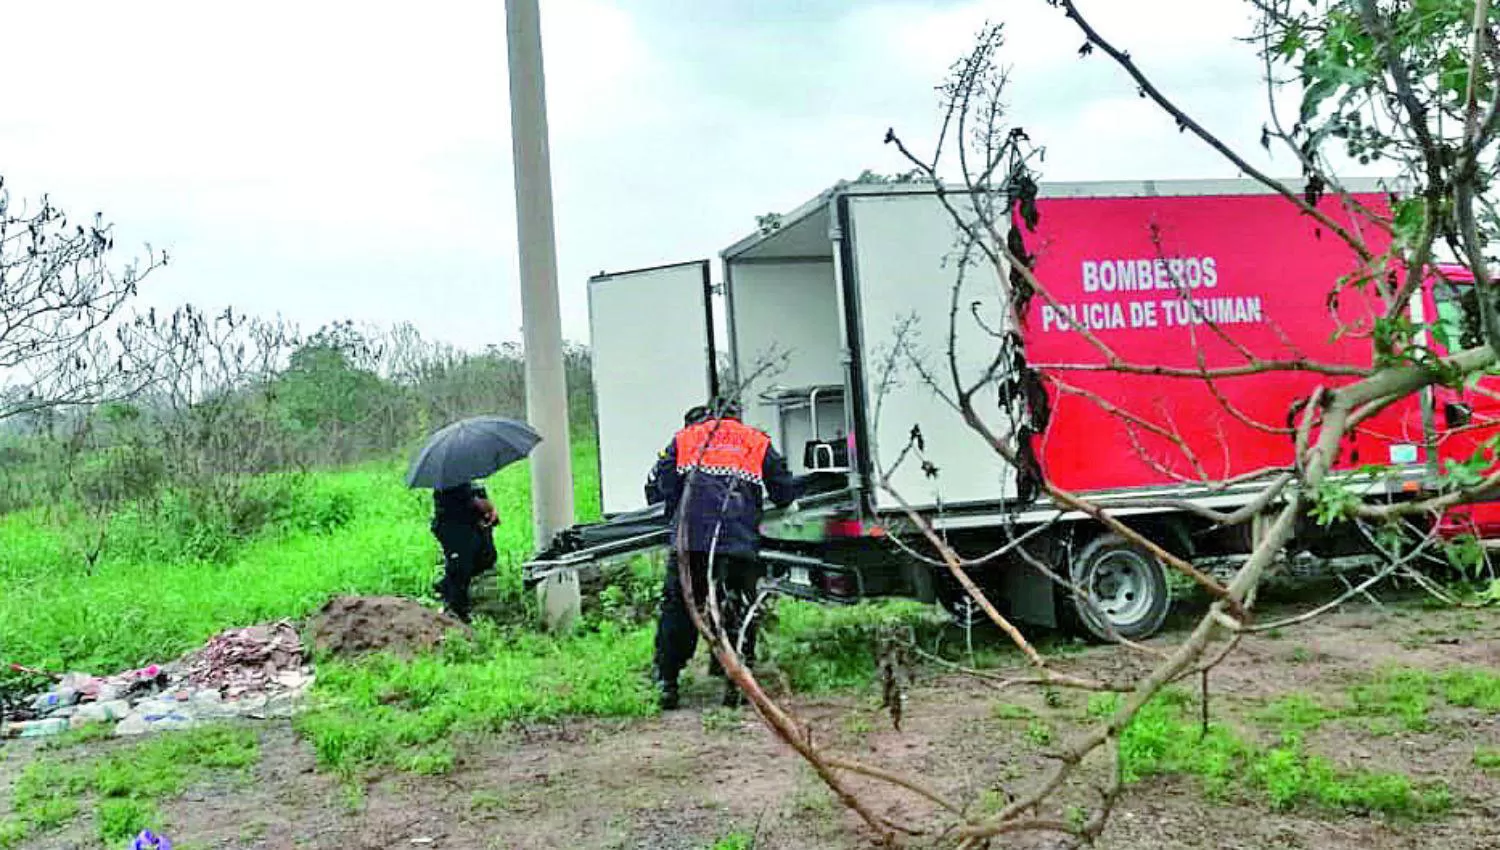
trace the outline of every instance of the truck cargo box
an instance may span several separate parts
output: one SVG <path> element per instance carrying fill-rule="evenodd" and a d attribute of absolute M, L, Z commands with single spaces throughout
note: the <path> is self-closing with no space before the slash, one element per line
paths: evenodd
<path fill-rule="evenodd" d="M 1039 556 L 1089 590 L 1091 602 L 1065 595 L 1026 561 L 989 561 L 974 577 L 1021 619 L 1051 625 L 1072 617 L 1090 634 L 1143 637 L 1161 626 L 1169 595 L 1160 561 L 1086 517 L 1026 493 L 1013 468 L 955 411 L 953 377 L 974 388 L 974 408 L 994 433 L 1010 434 L 1014 409 L 1002 409 L 997 386 L 1020 375 L 1039 375 L 1049 415 L 1030 441 L 1048 480 L 1122 516 L 1134 516 L 1141 532 L 1203 565 L 1232 566 L 1252 545 L 1255 523 L 1223 530 L 1200 510 L 1248 506 L 1264 489 L 1260 476 L 1294 461 L 1293 428 L 1315 387 L 1351 381 L 1372 364 L 1372 321 L 1386 311 L 1352 249 L 1292 203 L 1249 180 L 1041 184 L 1034 227 L 1002 214 L 996 237 L 1023 245 L 1044 292 L 1021 298 L 1010 269 L 977 258 L 953 215 L 968 216 L 973 200 L 920 183 L 839 184 L 783 216 L 763 216 L 755 232 L 722 250 L 717 284 L 707 260 L 595 276 L 589 285 L 604 508 L 622 530 L 591 549 L 580 535 L 550 557 L 552 570 L 633 541 L 631 513 L 644 507 L 643 479 L 689 407 L 722 390 L 739 395 L 748 422 L 767 431 L 792 468 L 815 484 L 817 522 L 782 523 L 772 514 L 763 529 L 769 560 L 799 592 L 833 596 L 898 594 L 943 600 L 956 614 L 966 599 L 940 567 L 889 543 L 908 508 L 977 553 L 1033 528 Z M 1440 461 L 1468 448 L 1476 437 L 1437 433 L 1430 394 L 1396 404 L 1350 433 L 1334 466 L 1372 499 L 1410 498 Z M 1298 537 L 1296 558 L 1367 558 L 1368 545 L 1358 533 L 1313 528 Z M 1321 197 L 1318 210 L 1338 222 L 1352 222 L 1346 202 L 1377 212 L 1390 209 L 1385 184 L 1368 181 L 1348 185 L 1352 198 Z M 995 366 L 1002 339 L 1019 336 L 1022 357 Z M 1470 399 L 1454 412 L 1483 408 L 1480 419 L 1494 430 L 1496 409 Z M 1455 512 L 1449 523 L 1495 522 L 1500 516 Z M 1439 310 L 1430 296 L 1410 306 L 1414 321 Z M 1375 252 L 1382 250 L 1380 228 L 1360 227 Z M 1379 477 L 1360 472 L 1369 465 L 1389 468 Z M 1204 369 L 1239 372 L 1204 380 Z"/>

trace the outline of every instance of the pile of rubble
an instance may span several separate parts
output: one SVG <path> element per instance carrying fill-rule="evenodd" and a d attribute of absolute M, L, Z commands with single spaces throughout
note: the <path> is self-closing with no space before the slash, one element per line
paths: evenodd
<path fill-rule="evenodd" d="M 184 657 L 177 665 L 183 684 L 198 690 L 214 689 L 227 699 L 234 700 L 246 694 L 267 693 L 277 690 L 296 691 L 304 688 L 310 676 L 309 669 L 305 665 L 306 655 L 300 635 L 290 622 L 281 622 L 225 631 L 211 640 L 199 650 Z"/>
<path fill-rule="evenodd" d="M 33 737 L 50 735 L 95 723 L 113 723 L 116 735 L 136 735 L 157 730 L 188 727 L 204 721 L 236 717 L 285 717 L 297 712 L 314 678 L 303 643 L 295 627 L 284 621 L 221 632 L 199 649 L 172 664 L 151 666 L 100 678 L 77 672 L 55 678 L 53 685 L 1 719 L 0 737 Z"/>

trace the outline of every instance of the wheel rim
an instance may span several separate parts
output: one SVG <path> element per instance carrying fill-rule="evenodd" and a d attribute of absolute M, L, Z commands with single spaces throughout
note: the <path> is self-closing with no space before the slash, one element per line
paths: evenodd
<path fill-rule="evenodd" d="M 1092 600 L 1106 620 L 1116 628 L 1128 627 L 1147 617 L 1153 606 L 1155 590 L 1150 580 L 1149 567 L 1129 551 L 1118 551 L 1106 555 L 1097 562 L 1091 574 L 1088 589 Z"/>

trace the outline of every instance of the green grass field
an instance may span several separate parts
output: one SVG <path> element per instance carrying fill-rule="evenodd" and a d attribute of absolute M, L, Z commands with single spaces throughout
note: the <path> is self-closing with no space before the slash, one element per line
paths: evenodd
<path fill-rule="evenodd" d="M 78 538 L 91 530 L 86 517 L 34 511 L 0 517 L 0 660 L 51 670 L 102 673 L 174 658 L 224 628 L 306 615 L 337 593 L 424 596 L 437 572 L 437 549 L 428 529 L 430 495 L 401 486 L 402 465 L 396 462 L 255 481 L 272 497 L 272 518 L 244 540 L 201 539 L 202 529 L 175 522 L 174 510 L 120 510 L 105 525 L 107 546 L 91 571 L 78 554 Z M 532 552 L 529 477 L 523 464 L 487 482 L 503 518 L 498 534 L 500 623 L 480 621 L 470 639 L 449 641 L 437 654 L 405 660 L 379 656 L 352 662 L 320 658 L 313 706 L 293 722 L 321 769 L 345 779 L 352 794 L 383 772 L 439 776 L 460 767 L 475 743 L 518 726 L 573 716 L 638 718 L 658 711 L 646 675 L 653 647 L 651 616 L 661 567 L 639 558 L 602 592 L 580 630 L 562 637 L 531 629 L 518 565 Z M 1203 735 L 1191 696 L 1171 690 L 1151 703 L 1122 735 L 1122 775 L 1131 785 L 1161 775 L 1191 776 L 1210 800 L 1250 798 L 1275 811 L 1298 809 L 1417 818 L 1440 815 L 1453 804 L 1446 786 L 1391 772 L 1339 769 L 1304 744 L 1323 724 L 1354 722 L 1416 732 L 1431 730 L 1433 707 L 1500 708 L 1500 678 L 1487 671 L 1388 669 L 1351 683 L 1340 701 L 1290 694 L 1260 707 L 1251 729 L 1216 723 Z M 254 736 L 237 727 L 212 727 L 96 751 L 70 746 L 100 737 L 97 728 L 59 737 L 19 774 L 0 824 L 0 850 L 25 846 L 33 837 L 91 817 L 99 839 L 113 843 L 160 821 L 160 805 L 208 773 L 241 776 L 259 757 Z M 798 693 L 873 691 L 876 646 L 881 635 L 914 635 L 923 645 L 961 646 L 962 638 L 935 607 L 898 601 L 841 608 L 785 600 L 774 605 L 762 645 L 761 661 Z M 1055 746 L 1068 729 L 1031 709 L 1001 703 L 994 712 L 1039 749 Z M 584 443 L 574 453 L 579 519 L 598 518 L 596 448 Z M 1002 638 L 991 636 L 969 660 L 983 667 L 1012 655 Z M 1464 754 L 1480 771 L 1500 771 L 1500 753 L 1480 744 Z M 1097 720 L 1118 706 L 1117 697 L 1096 695 L 1081 714 Z M 727 836 L 719 846 L 742 846 Z"/>
<path fill-rule="evenodd" d="M 11 814 L 0 820 L 0 850 L 24 847 L 29 837 L 65 826 L 91 809 L 97 837 L 105 847 L 120 847 L 144 829 L 150 828 L 159 821 L 158 802 L 179 795 L 186 787 L 210 772 L 234 772 L 247 779 L 247 770 L 259 760 L 259 745 L 252 729 L 217 726 L 158 736 L 102 756 L 45 757 L 27 764 L 11 790 Z"/>
<path fill-rule="evenodd" d="M 0 517 L 0 661 L 54 670 L 78 669 L 101 673 L 173 658 L 224 628 L 305 615 L 338 593 L 424 595 L 437 573 L 437 548 L 429 532 L 430 498 L 428 491 L 408 491 L 400 481 L 405 468 L 392 462 L 345 471 L 312 473 L 297 482 L 295 496 L 286 514 L 219 560 L 209 561 L 181 554 L 195 549 L 174 539 L 173 529 L 152 526 L 133 511 L 124 510 L 109 520 L 105 551 L 90 575 L 72 541 L 81 518 L 48 516 L 39 510 Z M 519 598 L 519 565 L 532 550 L 529 472 L 524 463 L 503 471 L 488 482 L 503 522 L 496 532 L 502 597 Z M 577 513 L 582 522 L 598 517 L 596 447 L 581 443 L 574 452 Z"/>
<path fill-rule="evenodd" d="M 106 521 L 106 547 L 91 572 L 77 553 L 77 538 L 96 529 L 83 516 L 33 511 L 0 517 L 0 660 L 53 671 L 109 672 L 174 658 L 225 628 L 307 615 L 336 594 L 425 595 L 438 570 L 437 548 L 429 532 L 430 494 L 401 486 L 402 465 L 395 462 L 296 477 L 272 476 L 252 483 L 275 497 L 272 519 L 246 540 L 202 539 L 204 529 L 174 521 L 186 508 L 122 509 Z M 528 469 L 521 464 L 486 482 L 503 520 L 497 532 L 499 604 L 516 612 L 504 625 L 480 621 L 471 639 L 451 641 L 438 654 L 407 660 L 379 656 L 352 662 L 320 658 L 314 706 L 294 723 L 323 768 L 354 782 L 388 769 L 427 775 L 451 771 L 466 742 L 525 723 L 575 716 L 640 717 L 658 711 L 646 674 L 652 651 L 652 610 L 661 579 L 659 564 L 638 560 L 604 592 L 583 628 L 568 636 L 550 636 L 525 626 L 529 602 L 521 591 L 520 564 L 533 550 Z M 65 826 L 91 809 L 102 839 L 114 840 L 155 821 L 157 800 L 174 792 L 195 768 L 195 735 L 172 745 L 168 736 L 104 757 L 45 757 L 29 766 L 12 795 L 11 815 L 0 821 L 0 848 L 23 846 L 28 837 Z M 893 623 L 931 624 L 934 611 L 913 603 L 872 606 L 860 612 L 795 603 L 783 606 L 766 648 L 800 689 L 822 690 L 868 683 L 875 665 L 869 648 L 875 630 Z M 599 517 L 596 448 L 582 443 L 574 452 L 577 514 L 582 522 Z M 122 766 L 137 765 L 128 789 L 110 779 Z M 55 741 L 62 748 L 98 737 L 86 730 Z"/>
<path fill-rule="evenodd" d="M 86 519 L 32 511 L 0 518 L 0 660 L 52 671 L 110 672 L 173 659 L 225 628 L 307 615 L 336 594 L 426 595 L 438 569 L 438 551 L 429 531 L 430 495 L 401 484 L 402 464 L 392 463 L 256 482 L 267 489 L 286 489 L 273 520 L 251 538 L 233 544 L 193 539 L 201 530 L 171 527 L 171 511 L 150 514 L 126 508 L 108 520 L 105 552 L 90 573 L 72 543 Z M 573 636 L 553 637 L 522 627 L 529 601 L 521 591 L 520 564 L 533 551 L 528 467 L 522 463 L 486 482 L 503 520 L 497 532 L 499 605 L 516 613 L 507 626 L 481 625 L 474 639 L 435 657 L 406 662 L 380 658 L 354 664 L 321 662 L 319 691 L 328 706 L 300 722 L 325 765 L 342 771 L 381 763 L 427 772 L 444 768 L 452 737 L 501 729 L 509 723 L 577 714 L 637 716 L 655 711 L 645 676 L 651 653 L 651 613 L 660 579 L 659 565 L 635 564 L 623 585 L 607 589 L 589 626 Z M 869 645 L 874 629 L 897 622 L 932 625 L 936 612 L 917 603 L 894 603 L 853 611 L 796 603 L 779 607 L 778 625 L 764 643 L 799 689 L 822 690 L 868 682 L 873 668 Z M 599 517 L 596 447 L 581 443 L 574 452 L 577 514 L 582 522 Z"/>

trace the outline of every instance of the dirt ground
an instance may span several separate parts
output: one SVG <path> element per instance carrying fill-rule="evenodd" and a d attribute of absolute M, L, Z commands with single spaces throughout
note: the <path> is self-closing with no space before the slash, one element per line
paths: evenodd
<path fill-rule="evenodd" d="M 360 794 L 313 770 L 312 755 L 285 723 L 263 725 L 263 757 L 252 783 L 202 786 L 165 806 L 167 832 L 181 846 L 262 850 L 392 848 L 704 848 L 734 830 L 756 835 L 755 848 L 830 850 L 869 846 L 852 817 L 835 804 L 797 757 L 774 740 L 751 714 L 712 708 L 717 689 L 700 674 L 681 711 L 643 722 L 572 721 L 473 745 L 453 773 L 440 779 L 391 775 Z M 1372 735 L 1358 727 L 1335 722 L 1308 736 L 1307 746 L 1343 767 L 1401 771 L 1418 780 L 1444 779 L 1453 793 L 1453 808 L 1442 816 L 1421 823 L 1304 810 L 1278 814 L 1257 799 L 1207 800 L 1194 778 L 1151 778 L 1128 787 L 1099 846 L 1121 850 L 1229 849 L 1390 850 L 1401 848 L 1488 850 L 1500 847 L 1500 777 L 1472 765 L 1475 746 L 1500 747 L 1500 714 L 1437 707 L 1431 732 Z M 928 676 L 913 686 L 902 731 L 893 730 L 870 693 L 794 702 L 823 740 L 861 758 L 921 775 L 952 796 L 1021 793 L 1050 762 L 1027 722 L 996 715 L 997 700 L 1024 705 L 1062 733 L 1083 715 L 1084 696 L 1069 693 L 1051 707 L 1035 692 L 998 693 L 972 680 Z M 1500 670 L 1500 613 L 1366 609 L 1344 612 L 1276 636 L 1253 638 L 1212 676 L 1213 712 L 1221 720 L 1245 718 L 1271 698 L 1295 692 L 1330 702 L 1343 697 L 1352 682 L 1390 663 L 1433 670 L 1460 665 Z M 1070 669 L 1109 672 L 1137 662 L 1117 649 L 1098 646 L 1068 659 Z M 900 792 L 872 792 L 875 807 L 891 816 L 919 818 L 925 810 Z M 39 839 L 36 848 L 94 847 L 87 825 Z M 1006 847 L 1055 848 L 1071 846 L 1054 836 L 1020 837 Z M 24 754 L 0 761 L 0 786 L 8 785 Z"/>
<path fill-rule="evenodd" d="M 450 616 L 426 607 L 411 599 L 391 596 L 379 597 L 341 596 L 331 600 L 313 616 L 310 625 L 313 646 L 318 650 L 345 657 L 383 651 L 408 657 L 414 651 L 432 650 L 441 644 L 447 631 L 464 628 L 462 623 Z"/>

